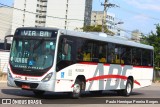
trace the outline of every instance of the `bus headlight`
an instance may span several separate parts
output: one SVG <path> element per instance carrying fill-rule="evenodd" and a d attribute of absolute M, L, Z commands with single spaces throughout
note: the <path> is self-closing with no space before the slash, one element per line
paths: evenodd
<path fill-rule="evenodd" d="M 49 74 L 45 76 L 42 80 L 42 82 L 46 82 L 49 81 L 52 76 L 53 73 L 49 73 Z"/>

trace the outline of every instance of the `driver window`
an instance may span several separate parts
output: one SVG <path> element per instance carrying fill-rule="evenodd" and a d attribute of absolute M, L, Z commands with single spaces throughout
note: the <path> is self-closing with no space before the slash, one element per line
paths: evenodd
<path fill-rule="evenodd" d="M 71 40 L 70 42 L 67 38 L 62 38 L 60 41 L 58 49 L 58 62 L 62 60 L 71 61 L 71 52 L 72 48 L 71 47 L 71 42 L 70 44 Z"/>
<path fill-rule="evenodd" d="M 57 68 L 56 68 L 58 72 L 61 68 L 62 69 L 72 64 L 73 60 L 72 59 L 73 55 L 71 55 L 73 51 L 72 50 L 72 45 L 73 47 L 72 43 L 73 45 L 72 37 L 71 39 L 68 35 L 67 37 L 62 36 L 60 39 L 58 48 L 57 61 Z"/>

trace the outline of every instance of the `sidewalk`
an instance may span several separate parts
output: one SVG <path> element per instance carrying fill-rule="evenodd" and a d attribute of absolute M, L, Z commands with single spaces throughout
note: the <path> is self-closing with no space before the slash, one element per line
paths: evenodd
<path fill-rule="evenodd" d="M 1 74 L 0 77 L 0 82 L 5 82 L 7 79 L 7 74 Z"/>
<path fill-rule="evenodd" d="M 153 81 L 152 86 L 160 86 L 160 82 L 154 82 Z"/>

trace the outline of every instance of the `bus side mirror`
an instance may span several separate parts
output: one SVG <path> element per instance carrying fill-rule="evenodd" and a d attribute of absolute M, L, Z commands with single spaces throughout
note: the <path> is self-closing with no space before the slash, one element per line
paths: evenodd
<path fill-rule="evenodd" d="M 69 46 L 66 42 L 64 45 L 63 54 L 66 55 L 68 54 L 68 50 Z"/>
<path fill-rule="evenodd" d="M 5 39 L 4 42 L 4 50 L 8 49 L 7 48 L 7 39 Z"/>
<path fill-rule="evenodd" d="M 8 49 L 7 48 L 7 38 L 9 37 L 13 37 L 13 35 L 7 35 L 6 37 L 5 35 L 4 42 L 4 50 Z"/>
<path fill-rule="evenodd" d="M 68 53 L 69 44 L 67 42 L 67 38 L 63 38 L 63 50 L 62 51 L 63 55 L 67 55 Z"/>

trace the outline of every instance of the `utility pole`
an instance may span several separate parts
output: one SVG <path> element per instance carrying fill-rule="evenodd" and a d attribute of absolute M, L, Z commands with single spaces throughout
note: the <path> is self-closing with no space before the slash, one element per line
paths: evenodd
<path fill-rule="evenodd" d="M 106 24 L 106 17 L 107 11 L 106 12 L 107 7 L 107 4 L 108 0 L 105 0 L 104 4 L 100 4 L 104 6 L 103 14 L 102 25 L 102 32 L 104 32 Z"/>
<path fill-rule="evenodd" d="M 107 8 L 116 7 L 120 7 L 115 4 L 108 3 L 109 0 L 105 0 L 104 2 L 105 3 L 100 5 L 104 6 L 103 14 L 102 25 L 102 32 L 106 31 L 105 30 L 106 22 L 107 11 Z"/>
<path fill-rule="evenodd" d="M 69 7 L 68 3 L 69 5 L 69 0 L 67 0 L 66 5 L 66 11 L 65 20 L 65 24 L 64 29 L 67 29 L 68 23 L 68 19 L 67 21 L 68 17 L 68 5 Z"/>

